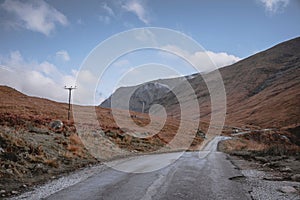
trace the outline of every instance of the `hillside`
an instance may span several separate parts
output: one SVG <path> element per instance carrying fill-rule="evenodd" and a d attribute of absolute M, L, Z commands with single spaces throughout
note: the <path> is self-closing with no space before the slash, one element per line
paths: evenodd
<path fill-rule="evenodd" d="M 145 133 L 139 129 L 119 127 L 115 122 L 110 109 L 87 106 L 74 106 L 80 113 L 87 117 L 91 115 L 90 110 L 96 112 L 98 123 L 97 125 L 91 123 L 85 119 L 81 119 L 74 122 L 73 119 L 67 121 L 67 114 L 68 104 L 54 102 L 49 100 L 25 95 L 7 86 L 0 86 L 0 183 L 1 197 L 7 197 L 28 189 L 35 185 L 60 176 L 65 173 L 72 171 L 85 166 L 107 160 L 139 153 L 147 153 L 157 151 L 170 151 L 175 150 L 167 145 L 174 137 L 179 123 L 177 119 L 168 118 L 162 130 L 153 129 L 149 132 Z M 121 110 L 116 113 L 125 123 L 129 123 L 133 119 L 139 126 L 143 127 L 149 123 L 149 115 L 131 112 L 134 118 L 126 116 L 123 110 Z M 204 138 L 197 136 L 192 138 L 191 149 L 198 148 Z M 85 130 L 78 129 L 79 124 L 84 124 Z M 179 140 L 184 142 L 184 137 Z M 160 121 L 154 117 L 154 121 Z M 140 134 L 146 134 L 141 137 Z"/>
<path fill-rule="evenodd" d="M 299 101 L 300 97 L 300 38 L 297 38 L 277 45 L 270 49 L 254 55 L 235 64 L 222 69 L 221 70 L 228 97 L 228 114 L 227 118 L 229 122 L 241 122 L 247 124 L 252 124 L 267 127 L 275 127 L 280 128 L 286 126 L 295 125 L 300 122 L 300 105 Z"/>
<path fill-rule="evenodd" d="M 17 194 L 21 190 L 25 190 L 38 183 L 54 178 L 62 173 L 68 172 L 92 163 L 96 163 L 96 159 L 91 156 L 86 150 L 76 133 L 76 129 L 73 124 L 66 121 L 66 115 L 67 105 L 40 98 L 32 97 L 27 96 L 11 88 L 4 86 L 0 86 L 0 178 L 1 197 Z M 55 128 L 52 127 L 53 122 L 59 118 L 65 124 L 61 127 Z"/>
<path fill-rule="evenodd" d="M 300 122 L 300 106 L 299 102 L 300 96 L 300 38 L 296 38 L 277 45 L 269 49 L 251 56 L 232 65 L 225 67 L 220 70 L 225 86 L 227 98 L 227 106 L 226 125 L 235 126 L 241 126 L 250 125 L 268 128 L 273 127 L 279 128 L 286 127 L 296 127 Z M 209 93 L 203 78 L 204 77 L 213 83 L 213 72 L 204 75 L 198 74 L 192 76 L 194 77 L 188 79 L 197 96 L 201 112 L 201 119 L 208 122 L 210 119 L 210 98 Z M 153 101 L 152 104 L 157 103 L 164 105 L 170 111 L 172 116 L 179 116 L 178 102 L 172 93 L 168 92 L 160 99 Z M 122 88 L 116 91 L 112 96 L 117 96 L 119 100 L 123 94 L 127 94 L 129 90 L 133 90 L 141 87 L 141 85 L 129 88 Z M 174 89 L 185 93 L 184 87 L 180 84 L 180 78 L 174 79 L 164 80 L 164 84 L 169 85 L 168 81 L 176 82 L 178 83 Z M 101 106 L 108 107 L 104 102 Z M 161 83 L 161 80 L 156 81 Z"/>
<path fill-rule="evenodd" d="M 133 111 L 140 112 L 142 111 L 142 102 L 145 101 L 144 109 L 147 114 L 150 107 L 156 102 L 160 102 L 161 106 L 164 102 L 160 100 L 169 95 L 178 103 L 174 97 L 172 92 L 169 93 L 170 89 L 172 89 L 177 85 L 178 85 L 182 82 L 182 78 L 172 78 L 170 79 L 161 79 L 152 81 L 142 84 L 134 86 L 125 87 L 121 87 L 116 90 L 112 95 L 101 103 L 100 107 L 107 108 L 111 108 L 112 103 L 113 104 L 113 108 L 124 109 L 126 110 L 128 106 L 126 105 L 128 104 L 124 99 L 129 99 L 129 109 Z M 166 102 L 167 104 L 163 106 L 168 106 L 169 102 Z M 113 98 L 113 102 L 112 101 Z"/>

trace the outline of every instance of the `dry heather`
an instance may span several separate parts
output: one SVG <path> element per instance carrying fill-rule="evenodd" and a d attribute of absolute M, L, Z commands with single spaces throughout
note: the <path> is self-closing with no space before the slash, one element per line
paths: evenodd
<path fill-rule="evenodd" d="M 0 142 L 1 146 L 0 161 L 0 188 L 6 192 L 0 195 L 9 196 L 13 190 L 23 190 L 33 185 L 50 179 L 59 175 L 87 165 L 93 163 L 97 162 L 87 151 L 76 134 L 74 127 L 71 125 L 65 125 L 62 130 L 56 131 L 51 130 L 47 125 L 46 127 L 47 122 L 40 119 L 30 120 L 18 117 L 14 115 L 10 116 L 2 116 L 0 122 Z"/>
<path fill-rule="evenodd" d="M 231 140 L 223 141 L 220 145 L 220 149 L 228 153 L 241 155 L 245 154 L 249 155 L 252 153 L 256 156 L 267 156 L 290 155 L 296 155 L 296 156 L 300 155 L 300 148 L 297 144 L 297 138 L 293 135 L 288 132 L 284 131 L 274 131 L 271 130 L 267 131 L 253 131 L 249 133 L 235 137 Z"/>

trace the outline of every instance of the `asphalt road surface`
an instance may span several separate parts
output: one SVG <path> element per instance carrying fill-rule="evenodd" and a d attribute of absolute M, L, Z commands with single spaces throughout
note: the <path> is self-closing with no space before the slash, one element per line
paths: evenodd
<path fill-rule="evenodd" d="M 83 181 L 62 190 L 46 198 L 47 200 L 68 199 L 72 200 L 81 199 L 94 200 L 98 199 L 113 200 L 133 200 L 168 199 L 173 200 L 182 199 L 213 200 L 218 199 L 222 200 L 229 199 L 250 199 L 248 193 L 239 182 L 229 179 L 232 177 L 241 176 L 240 172 L 233 166 L 224 153 L 216 152 L 217 143 L 224 138 L 216 136 L 206 147 L 202 152 L 187 152 L 180 156 L 179 153 L 172 153 L 142 156 L 109 163 L 113 166 L 117 166 L 121 171 L 109 168 Z M 159 163 L 165 163 L 167 162 L 171 163 L 167 166 L 159 169 Z M 130 173 L 123 171 L 133 171 Z"/>

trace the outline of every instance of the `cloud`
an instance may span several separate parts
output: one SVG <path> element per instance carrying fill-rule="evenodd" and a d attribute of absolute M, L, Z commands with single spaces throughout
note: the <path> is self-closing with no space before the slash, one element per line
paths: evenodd
<path fill-rule="evenodd" d="M 57 74 L 57 69 L 55 65 L 50 63 L 46 61 L 45 61 L 40 64 L 39 65 L 39 70 L 44 73 L 44 74 L 49 75 Z"/>
<path fill-rule="evenodd" d="M 136 15 L 139 19 L 141 21 L 147 25 L 149 25 L 150 21 L 149 20 L 148 13 L 147 13 L 144 5 L 142 5 L 140 1 L 135 0 L 131 0 L 127 2 L 122 6 L 123 9 Z"/>
<path fill-rule="evenodd" d="M 217 52 L 207 51 L 200 51 L 192 53 L 186 51 L 176 46 L 170 45 L 161 48 L 165 50 L 171 52 L 180 56 L 188 60 L 189 61 L 202 72 L 208 72 L 213 70 L 219 68 L 229 65 L 230 65 L 240 60 L 240 58 L 236 56 L 227 54 L 228 53 L 223 52 L 215 53 Z"/>
<path fill-rule="evenodd" d="M 267 12 L 271 14 L 275 14 L 275 13 L 283 11 L 284 8 L 287 7 L 290 1 L 291 0 L 258 0 L 264 5 L 266 12 Z"/>
<path fill-rule="evenodd" d="M 64 61 L 70 61 L 70 57 L 67 51 L 63 50 L 59 50 L 61 51 L 56 52 L 56 57 L 61 60 Z"/>
<path fill-rule="evenodd" d="M 202 56 L 207 54 L 214 63 L 216 66 L 216 68 L 218 68 L 230 65 L 235 63 L 242 59 L 238 57 L 233 55 L 228 54 L 225 52 L 220 52 L 216 53 L 211 51 L 204 51 L 206 52 L 202 52 Z M 197 55 L 201 53 L 197 52 L 195 56 L 198 57 L 199 61 L 200 61 L 201 56 Z"/>
<path fill-rule="evenodd" d="M 115 14 L 112 8 L 110 7 L 105 3 L 102 5 L 102 8 L 111 16 L 115 16 Z"/>
<path fill-rule="evenodd" d="M 142 22 L 147 25 L 151 24 L 150 23 L 149 14 L 147 11 L 145 4 L 145 0 L 141 1 L 135 0 L 119 0 L 117 1 L 113 1 L 101 4 L 101 8 L 102 12 L 101 15 L 99 15 L 98 19 L 102 22 L 106 24 L 110 24 L 113 20 L 123 20 L 124 22 L 123 21 L 124 26 L 133 28 L 135 26 L 134 25 L 127 21 L 125 16 L 124 18 L 124 14 L 129 13 L 131 13 L 135 15 Z"/>
<path fill-rule="evenodd" d="M 106 24 L 110 24 L 110 23 L 112 20 L 112 18 L 116 18 L 116 17 L 115 13 L 111 7 L 110 7 L 105 3 L 103 3 L 101 7 L 102 7 L 102 9 L 108 14 L 106 15 L 100 15 L 99 18 L 100 21 Z"/>
<path fill-rule="evenodd" d="M 48 36 L 54 31 L 57 24 L 65 26 L 68 24 L 68 21 L 65 15 L 64 15 L 53 7 L 48 4 L 42 0 L 31 0 L 27 1 L 11 0 L 5 0 L 1 7 L 9 13 L 14 16 L 14 21 L 11 22 L 11 25 L 21 27 L 32 31 L 39 32 L 47 36 Z"/>
<path fill-rule="evenodd" d="M 0 85 L 6 85 L 14 88 L 28 95 L 36 96 L 51 99 L 57 101 L 63 102 L 67 102 L 67 92 L 64 88 L 64 86 L 75 86 L 76 82 L 76 77 L 78 73 L 76 70 L 72 70 L 69 74 L 62 73 L 55 65 L 47 61 L 40 62 L 34 61 L 29 61 L 24 59 L 19 51 L 15 51 L 6 56 L 0 56 Z M 81 85 L 76 85 L 81 89 L 78 94 L 78 97 L 74 103 L 81 104 L 87 104 L 91 105 L 94 104 L 93 96 L 87 96 L 87 94 L 93 94 L 90 88 L 91 81 L 95 81 L 95 77 L 93 77 L 93 74 L 85 70 L 82 77 L 81 75 L 82 80 L 80 81 Z"/>
<path fill-rule="evenodd" d="M 99 21 L 100 21 L 106 24 L 110 24 L 111 20 L 112 19 L 108 16 L 101 16 L 103 15 L 99 16 Z"/>

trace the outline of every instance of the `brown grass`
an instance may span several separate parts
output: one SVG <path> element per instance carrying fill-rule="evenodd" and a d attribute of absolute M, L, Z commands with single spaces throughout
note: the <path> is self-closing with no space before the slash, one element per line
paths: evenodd
<path fill-rule="evenodd" d="M 44 164 L 45 164 L 51 167 L 58 168 L 59 166 L 59 161 L 58 163 L 57 159 L 46 159 L 45 161 L 44 159 Z"/>
<path fill-rule="evenodd" d="M 81 150 L 82 149 L 78 146 L 76 145 L 72 145 L 70 143 L 67 147 L 67 151 L 68 150 L 72 152 L 77 152 Z"/>
<path fill-rule="evenodd" d="M 223 147 L 225 152 L 229 153 L 240 152 L 252 152 L 256 154 L 254 155 L 266 156 L 287 155 L 292 155 L 299 154 L 300 152 L 300 147 L 296 145 L 292 144 L 281 144 L 277 143 L 271 144 L 260 143 L 256 141 L 243 139 L 244 138 L 237 138 L 239 139 L 227 140 L 222 142 Z"/>
<path fill-rule="evenodd" d="M 83 145 L 83 144 L 80 138 L 77 134 L 71 134 L 69 137 L 70 143 L 76 145 Z"/>
<path fill-rule="evenodd" d="M 226 146 L 226 151 L 230 152 L 235 151 L 249 150 L 250 151 L 261 151 L 265 149 L 267 145 L 259 143 L 254 141 L 238 139 L 234 139 L 232 140 L 227 140 L 222 143 Z"/>
<path fill-rule="evenodd" d="M 74 157 L 74 154 L 68 151 L 62 153 L 63 157 L 68 158 L 66 159 L 70 159 Z"/>

